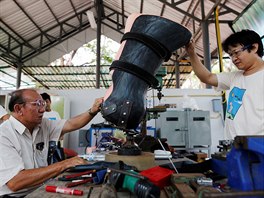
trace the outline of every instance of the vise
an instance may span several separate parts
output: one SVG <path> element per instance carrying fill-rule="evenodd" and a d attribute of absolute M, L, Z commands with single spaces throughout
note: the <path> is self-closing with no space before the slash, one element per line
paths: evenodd
<path fill-rule="evenodd" d="M 236 136 L 230 150 L 226 155 L 225 160 L 223 156 L 219 157 L 219 155 L 212 155 L 212 169 L 214 172 L 227 177 L 228 179 L 228 185 L 232 188 L 236 190 L 247 191 L 264 190 L 264 136 Z"/>

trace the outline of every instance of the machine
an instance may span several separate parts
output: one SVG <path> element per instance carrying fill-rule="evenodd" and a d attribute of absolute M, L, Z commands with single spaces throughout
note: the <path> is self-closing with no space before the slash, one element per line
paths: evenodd
<path fill-rule="evenodd" d="M 210 116 L 210 112 L 206 111 L 196 110 L 196 111 L 189 109 L 181 110 L 167 111 L 163 113 L 160 113 L 160 116 L 157 121 L 157 130 L 161 138 L 167 138 L 169 145 L 177 147 L 182 147 L 185 149 L 192 149 L 198 147 L 204 146 L 209 148 L 211 144 L 211 137 Z"/>

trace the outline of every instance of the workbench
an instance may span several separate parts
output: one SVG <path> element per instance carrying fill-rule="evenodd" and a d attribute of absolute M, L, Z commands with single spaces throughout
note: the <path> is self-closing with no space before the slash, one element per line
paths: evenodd
<path fill-rule="evenodd" d="M 164 198 L 171 197 L 170 195 L 174 194 L 176 186 L 177 190 L 181 197 L 186 198 L 197 197 L 197 194 L 204 194 L 205 197 L 226 197 L 224 196 L 232 197 L 245 196 L 264 197 L 264 191 L 260 190 L 244 192 L 245 191 L 237 191 L 234 189 L 228 188 L 224 189 L 223 193 L 212 187 L 200 184 L 193 181 L 192 177 L 201 177 L 201 173 L 181 173 L 177 174 L 173 174 L 172 177 L 173 180 L 169 186 L 165 186 L 163 190 L 161 190 L 160 194 L 160 198 Z M 48 186 L 55 186 L 64 187 L 67 182 L 59 181 L 58 178 L 66 174 L 73 174 L 69 172 L 65 172 L 53 179 L 51 179 L 34 191 L 26 196 L 26 198 L 63 198 L 78 197 L 85 198 L 83 197 L 90 198 L 95 198 L 99 197 L 99 196 L 102 191 L 102 185 L 96 185 L 88 183 L 76 186 L 71 189 L 82 190 L 84 195 L 80 196 L 69 195 L 56 193 L 46 192 L 45 187 Z M 117 197 L 122 198 L 136 198 L 137 196 L 132 193 L 125 190 L 117 193 Z M 173 163 L 179 162 L 179 164 L 184 163 L 192 163 L 194 162 L 187 158 L 179 158 L 177 159 L 173 159 Z M 169 160 L 155 160 L 156 165 L 167 165 L 169 162 Z M 189 186 L 196 187 L 193 189 Z M 187 182 L 189 177 L 191 180 Z"/>
<path fill-rule="evenodd" d="M 56 193 L 46 192 L 45 188 L 47 185 L 52 186 L 59 186 L 64 187 L 66 183 L 67 182 L 62 181 L 58 181 L 57 177 L 58 178 L 65 174 L 70 174 L 66 172 L 67 173 L 62 173 L 62 174 L 53 179 L 51 179 L 44 183 L 44 184 L 34 191 L 26 196 L 26 198 L 67 198 L 74 197 L 87 198 L 89 193 L 90 188 L 92 187 L 90 198 L 97 198 L 99 195 L 101 191 L 102 185 L 95 185 L 87 183 L 72 188 L 74 189 L 81 190 L 84 192 L 82 196 L 67 195 L 65 194 Z M 118 197 L 127 198 L 136 198 L 136 196 L 131 193 L 127 191 L 123 191 L 125 192 L 118 192 Z M 172 159 L 173 162 L 181 162 L 188 161 L 192 162 L 193 161 L 187 158 L 179 158 L 177 159 Z M 168 164 L 170 160 L 155 160 L 156 165 Z M 165 198 L 166 196 L 162 190 L 160 198 Z"/>

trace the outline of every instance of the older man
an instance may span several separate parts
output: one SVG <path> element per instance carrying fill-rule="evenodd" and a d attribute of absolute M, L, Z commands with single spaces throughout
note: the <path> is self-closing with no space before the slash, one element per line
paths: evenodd
<path fill-rule="evenodd" d="M 65 120 L 49 120 L 43 117 L 46 104 L 39 93 L 33 89 L 21 89 L 13 92 L 10 99 L 9 108 L 12 116 L 0 126 L 0 196 L 5 195 L 17 197 L 26 195 L 48 179 L 53 177 L 65 170 L 76 165 L 87 163 L 82 158 L 76 157 L 65 160 L 48 166 L 47 161 L 49 141 L 58 141 L 59 137 L 67 133 L 78 129 L 84 126 L 92 120 L 99 110 L 103 99 L 101 98 L 96 99 L 92 107 L 87 111 L 75 117 Z"/>

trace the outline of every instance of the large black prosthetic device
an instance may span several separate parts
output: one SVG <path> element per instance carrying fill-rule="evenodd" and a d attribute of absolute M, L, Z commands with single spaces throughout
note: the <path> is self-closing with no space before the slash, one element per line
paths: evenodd
<path fill-rule="evenodd" d="M 112 86 L 109 88 L 108 93 L 105 97 L 101 112 L 105 119 L 118 127 L 125 129 L 136 129 L 143 118 L 146 110 L 145 106 L 146 92 L 150 87 L 157 88 L 159 84 L 157 79 L 154 77 L 162 63 L 168 60 L 173 52 L 186 44 L 190 41 L 191 35 L 190 31 L 181 25 L 162 17 L 150 15 L 146 15 L 132 14 L 127 20 L 125 32 L 121 41 L 121 45 L 115 61 L 112 64 L 110 68 L 112 73 Z"/>

